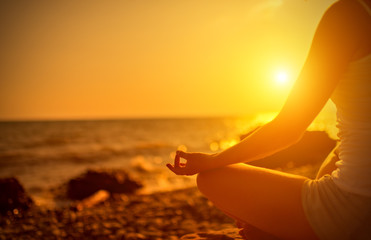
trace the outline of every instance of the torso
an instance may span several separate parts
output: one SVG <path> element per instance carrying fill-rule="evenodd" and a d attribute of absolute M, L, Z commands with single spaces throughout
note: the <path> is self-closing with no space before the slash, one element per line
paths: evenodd
<path fill-rule="evenodd" d="M 362 28 L 363 36 L 363 41 L 360 43 L 359 50 L 356 52 L 352 61 L 355 61 L 363 58 L 370 54 L 371 54 L 371 15 L 358 1 L 360 0 L 357 0 L 355 1 L 358 6 L 356 6 L 356 14 L 360 17 L 361 17 L 360 21 L 362 21 L 361 28 Z M 361 0 L 362 1 L 367 5 L 370 10 L 371 10 L 371 0 Z"/>
<path fill-rule="evenodd" d="M 332 175 L 334 182 L 337 186 L 346 191 L 365 196 L 371 197 L 371 110 L 370 112 L 371 101 L 371 6 L 368 10 L 356 0 L 347 0 L 351 11 L 356 15 L 352 23 L 355 28 L 358 35 L 357 37 L 362 40 L 356 53 L 348 65 L 331 97 L 337 108 L 337 126 L 339 130 L 339 135 L 340 143 L 338 149 L 339 154 L 338 169 L 333 172 Z M 368 5 L 371 2 L 367 0 Z"/>

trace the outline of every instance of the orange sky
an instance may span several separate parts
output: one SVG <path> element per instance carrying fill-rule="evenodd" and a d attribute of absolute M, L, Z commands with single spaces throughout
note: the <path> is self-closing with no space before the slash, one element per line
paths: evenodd
<path fill-rule="evenodd" d="M 280 109 L 291 84 L 300 69 L 321 15 L 334 0 L 207 0 L 75 1 L 24 1 L 0 1 L 0 65 L 0 120 L 31 119 L 105 118 L 118 117 L 173 117 L 229 115 L 245 115 L 260 111 L 274 111 Z M 273 82 L 276 71 L 286 71 L 289 76 L 289 83 L 281 86 Z"/>

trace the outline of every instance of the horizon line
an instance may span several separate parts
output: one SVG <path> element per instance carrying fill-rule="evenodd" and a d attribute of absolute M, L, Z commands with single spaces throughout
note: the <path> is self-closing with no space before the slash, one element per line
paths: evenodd
<path fill-rule="evenodd" d="M 61 122 L 84 121 L 109 121 L 132 120 L 162 120 L 191 119 L 226 118 L 242 118 L 252 116 L 257 114 L 249 113 L 251 114 L 229 114 L 221 115 L 223 114 L 205 115 L 186 115 L 170 116 L 172 115 L 164 116 L 122 116 L 100 117 L 77 117 L 55 118 L 3 118 L 5 119 L 0 118 L 0 123 L 13 122 Z M 261 112 L 264 113 L 272 113 L 268 111 L 266 112 Z"/>

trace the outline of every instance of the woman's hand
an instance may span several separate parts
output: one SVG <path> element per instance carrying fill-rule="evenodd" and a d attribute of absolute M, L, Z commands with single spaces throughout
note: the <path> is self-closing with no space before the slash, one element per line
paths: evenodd
<path fill-rule="evenodd" d="M 169 164 L 165 165 L 173 172 L 178 175 L 193 175 L 209 169 L 213 168 L 212 160 L 215 155 L 216 154 L 197 153 L 188 153 L 180 151 L 177 151 L 176 154 L 174 161 L 174 165 Z M 181 157 L 187 161 L 185 163 L 181 163 L 180 161 Z"/>

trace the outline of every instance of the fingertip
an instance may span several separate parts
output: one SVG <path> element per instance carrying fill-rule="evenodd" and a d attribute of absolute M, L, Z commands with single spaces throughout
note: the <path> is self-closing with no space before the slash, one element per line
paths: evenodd
<path fill-rule="evenodd" d="M 166 168 L 167 167 L 171 170 L 173 170 L 173 166 L 170 164 L 166 164 Z"/>
<path fill-rule="evenodd" d="M 180 150 L 178 150 L 177 152 L 176 150 L 176 155 L 182 157 L 185 155 L 185 152 L 184 152 Z"/>

